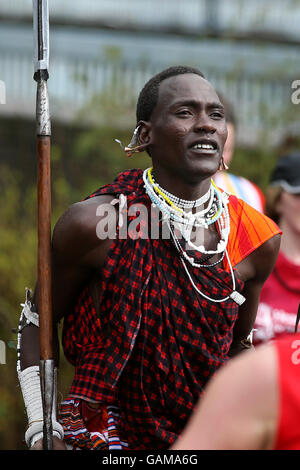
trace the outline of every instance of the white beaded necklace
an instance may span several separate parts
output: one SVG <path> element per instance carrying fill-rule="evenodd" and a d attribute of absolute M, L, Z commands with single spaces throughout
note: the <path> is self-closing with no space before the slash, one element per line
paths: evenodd
<path fill-rule="evenodd" d="M 168 192 L 155 183 L 153 178 L 149 181 L 149 175 L 150 169 L 146 169 L 143 174 L 143 178 L 146 192 L 154 205 L 158 207 L 162 212 L 166 221 L 175 246 L 180 256 L 181 261 L 193 287 L 201 296 L 213 302 L 223 302 L 231 298 L 240 306 L 245 301 L 245 297 L 236 291 L 236 282 L 229 256 L 228 257 L 227 246 L 230 230 L 230 220 L 228 208 L 228 198 L 226 194 L 221 192 L 212 184 L 207 192 L 196 201 L 189 201 L 181 199 Z M 228 262 L 232 279 L 232 292 L 224 298 L 220 299 L 214 299 L 206 295 L 197 288 L 186 265 L 185 260 L 189 262 L 194 267 L 201 268 L 214 266 L 222 261 L 225 255 Z M 191 240 L 191 232 L 194 227 L 201 227 L 208 228 L 208 223 L 203 216 L 210 213 L 211 223 L 218 223 L 219 232 L 221 237 L 216 250 L 205 250 L 204 245 L 196 246 Z M 209 255 L 222 254 L 221 258 L 215 263 L 208 265 L 197 263 L 184 251 L 177 238 L 173 229 L 170 224 L 176 222 L 183 225 L 180 231 L 188 244 L 196 251 Z M 194 208 L 204 204 L 210 199 L 208 206 L 204 210 L 199 213 L 186 212 L 184 209 Z M 213 209 L 213 205 L 216 195 L 220 206 L 216 205 L 217 209 Z"/>
<path fill-rule="evenodd" d="M 143 177 L 145 189 L 152 202 L 160 209 L 163 214 L 165 219 L 169 219 L 183 225 L 186 231 L 189 226 L 190 232 L 193 227 L 205 227 L 205 228 L 221 216 L 222 210 L 222 203 L 218 194 L 215 202 L 216 190 L 211 184 L 211 186 L 206 194 L 196 201 L 188 201 L 189 206 L 192 203 L 195 207 L 199 206 L 201 201 L 210 199 L 207 207 L 202 210 L 195 213 L 185 211 L 185 205 L 184 200 L 181 200 L 170 193 L 166 193 L 162 188 L 148 180 L 149 168 L 143 172 Z M 182 201 L 180 207 L 175 205 L 174 200 Z M 172 200 L 167 196 L 171 195 Z"/>
<path fill-rule="evenodd" d="M 180 244 L 178 238 L 177 238 L 173 228 L 168 223 L 168 227 L 172 237 L 175 246 L 180 256 L 182 256 L 194 267 L 200 268 L 205 267 L 211 267 L 216 265 L 220 263 L 224 258 L 225 254 L 225 249 L 223 252 L 220 259 L 219 259 L 215 262 L 207 265 L 198 263 L 195 262 L 193 257 L 189 256 L 184 250 Z M 206 260 L 213 256 L 214 255 L 211 255 L 207 257 L 204 259 Z"/>
<path fill-rule="evenodd" d="M 164 189 L 157 183 L 155 182 L 156 185 L 160 190 L 162 192 L 178 207 L 184 209 L 190 209 L 198 207 L 203 205 L 210 199 L 211 199 L 209 205 L 208 203 L 208 208 L 204 209 L 202 213 L 206 213 L 211 207 L 214 194 L 212 184 L 206 193 L 198 199 L 193 201 L 185 200 L 178 197 L 170 193 Z"/>
<path fill-rule="evenodd" d="M 208 296 L 199 290 L 195 284 L 187 267 L 184 260 L 181 258 L 182 263 L 191 283 L 195 290 L 203 297 L 208 300 L 216 303 L 220 303 L 229 300 L 230 298 L 239 305 L 242 305 L 245 301 L 246 300 L 244 296 L 234 289 L 236 289 L 236 282 L 233 270 L 227 250 L 225 250 L 225 253 L 229 266 L 232 279 L 232 289 L 231 293 L 227 296 L 223 298 L 219 299 L 215 299 Z"/>
<path fill-rule="evenodd" d="M 161 187 L 159 195 L 155 190 L 157 186 L 154 187 L 154 180 L 149 181 L 150 169 L 144 171 L 143 177 L 146 191 L 153 203 L 162 211 L 165 220 L 169 220 L 179 224 L 181 234 L 193 249 L 203 254 L 218 254 L 223 253 L 227 245 L 230 229 L 230 220 L 227 206 L 228 202 L 227 196 L 219 191 L 212 183 L 209 191 L 199 199 L 197 201 L 208 199 L 208 193 L 217 194 L 218 204 L 216 206 L 217 214 L 212 209 L 213 199 L 211 196 L 208 207 L 199 213 L 187 212 L 182 209 L 180 213 L 178 207 L 169 204 L 170 198 L 165 199 L 162 192 L 163 190 Z M 221 239 L 216 250 L 206 250 L 203 245 L 197 246 L 191 241 L 191 233 L 193 228 L 201 227 L 208 228 L 209 225 L 218 221 Z M 212 211 L 210 219 L 203 217 L 204 210 L 208 214 Z M 168 193 L 175 200 L 176 196 Z"/>

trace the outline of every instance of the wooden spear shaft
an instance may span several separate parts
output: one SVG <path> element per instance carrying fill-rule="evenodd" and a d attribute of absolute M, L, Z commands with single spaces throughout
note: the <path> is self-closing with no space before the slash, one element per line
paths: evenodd
<path fill-rule="evenodd" d="M 39 320 L 40 336 L 40 360 L 53 359 L 53 337 L 52 304 L 51 277 L 51 167 L 51 140 L 50 136 L 37 136 L 38 186 L 38 302 L 40 321 Z"/>
<path fill-rule="evenodd" d="M 40 355 L 40 370 L 44 425 L 43 432 L 43 446 L 44 450 L 53 450 L 52 412 L 55 389 L 54 364 L 53 351 L 53 329 L 52 306 L 51 271 L 51 160 L 51 137 L 48 135 L 37 135 L 38 182 L 38 299 L 39 321 Z M 37 90 L 37 95 L 41 94 L 46 86 L 42 79 L 38 81 Z"/>
<path fill-rule="evenodd" d="M 53 450 L 52 412 L 55 389 L 54 360 L 53 347 L 53 332 L 51 274 L 51 174 L 50 170 L 51 162 L 51 129 L 47 81 L 49 76 L 48 72 L 49 60 L 49 17 L 48 0 L 33 0 L 35 44 L 35 69 L 34 78 L 37 83 L 36 110 L 36 134 L 37 138 L 38 202 L 38 301 L 39 323 L 40 353 L 40 368 L 41 388 L 43 404 L 43 450 Z"/>

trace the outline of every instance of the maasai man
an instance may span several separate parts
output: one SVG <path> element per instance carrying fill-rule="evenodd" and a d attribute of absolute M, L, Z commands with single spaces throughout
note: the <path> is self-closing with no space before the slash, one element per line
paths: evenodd
<path fill-rule="evenodd" d="M 182 431 L 208 380 L 227 359 L 251 344 L 250 337 L 256 314 L 261 287 L 274 266 L 280 243 L 280 231 L 275 223 L 242 201 L 219 190 L 211 179 L 222 163 L 222 151 L 227 135 L 224 108 L 212 86 L 198 69 L 178 66 L 167 69 L 152 78 L 141 91 L 137 106 L 137 125 L 131 145 L 124 150 L 129 153 L 146 150 L 152 160 L 150 169 L 125 171 L 113 183 L 101 188 L 85 200 L 70 207 L 57 223 L 53 235 L 53 311 L 57 322 L 64 317 L 63 345 L 66 356 L 75 368 L 74 379 L 67 399 L 61 404 L 59 422 L 53 421 L 55 448 L 110 449 L 162 449 L 170 447 Z M 38 413 L 31 409 L 33 400 L 38 408 L 38 391 L 27 390 L 38 372 L 39 353 L 38 328 L 30 323 L 31 313 L 36 307 L 36 292 L 31 302 L 27 300 L 22 315 L 27 318 L 28 326 L 22 330 L 19 376 L 29 419 L 39 422 Z M 29 423 L 26 438 L 28 446 L 34 449 L 41 448 L 41 423 Z"/>

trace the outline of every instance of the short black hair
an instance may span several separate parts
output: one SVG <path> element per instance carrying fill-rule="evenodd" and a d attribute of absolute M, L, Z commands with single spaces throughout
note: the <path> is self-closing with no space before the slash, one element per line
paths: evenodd
<path fill-rule="evenodd" d="M 149 121 L 156 105 L 158 100 L 159 87 L 162 81 L 168 78 L 179 75 L 192 73 L 200 76 L 205 79 L 205 77 L 199 69 L 193 67 L 187 66 L 180 66 L 172 66 L 162 71 L 151 78 L 144 86 L 139 95 L 136 110 L 136 116 L 137 122 L 142 121 Z"/>

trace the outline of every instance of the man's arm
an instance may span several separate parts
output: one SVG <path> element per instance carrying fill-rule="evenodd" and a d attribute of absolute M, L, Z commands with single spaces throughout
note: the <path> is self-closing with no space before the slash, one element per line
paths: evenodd
<path fill-rule="evenodd" d="M 52 246 L 52 290 L 54 330 L 54 357 L 57 367 L 58 361 L 59 342 L 57 336 L 57 324 L 72 307 L 81 288 L 97 270 L 102 268 L 107 253 L 115 233 L 111 233 L 107 239 L 102 240 L 98 238 L 96 229 L 101 217 L 97 216 L 97 209 L 100 204 L 109 204 L 113 198 L 109 196 L 103 196 L 75 204 L 66 211 L 56 224 L 53 235 Z M 20 360 L 21 371 L 32 366 L 38 366 L 40 361 L 39 338 L 39 329 L 31 324 L 23 329 L 21 337 Z M 33 301 L 38 312 L 37 295 L 38 285 L 33 296 Z M 32 448 L 41 448 L 41 443 L 39 442 Z M 111 205 L 111 212 L 116 211 Z M 116 227 L 111 223 L 111 227 Z"/>
<path fill-rule="evenodd" d="M 248 351 L 238 356 L 230 361 L 220 369 L 207 385 L 205 392 L 181 436 L 177 440 L 170 450 L 268 450 L 273 448 L 277 429 L 278 399 L 276 353 L 272 345 L 258 347 L 257 351 Z"/>
<path fill-rule="evenodd" d="M 233 340 L 229 354 L 232 357 L 242 351 L 244 348 L 241 342 L 247 338 L 253 328 L 257 313 L 258 304 L 259 304 L 260 293 L 264 283 L 273 270 L 278 254 L 280 246 L 280 235 L 275 235 L 252 253 L 244 260 L 236 266 L 237 272 L 243 277 L 247 279 L 244 287 L 243 294 L 247 300 L 239 308 L 239 315 L 233 330 Z"/>
<path fill-rule="evenodd" d="M 111 243 L 111 238 L 102 240 L 97 236 L 96 229 L 101 218 L 95 214 L 100 204 L 109 204 L 112 199 L 109 195 L 97 198 L 72 205 L 59 219 L 54 229 L 52 241 L 52 304 L 54 327 L 71 308 L 81 286 L 89 279 L 93 272 L 102 268 L 108 250 Z M 39 345 L 37 341 L 39 330 L 35 327 L 26 327 L 22 336 L 21 369 L 34 364 L 39 364 Z M 33 302 L 38 310 L 37 292 L 39 287 L 37 285 L 33 297 Z M 111 232 L 110 237 L 116 235 Z M 116 210 L 111 205 L 112 211 Z M 25 340 L 28 335 L 28 341 Z"/>

